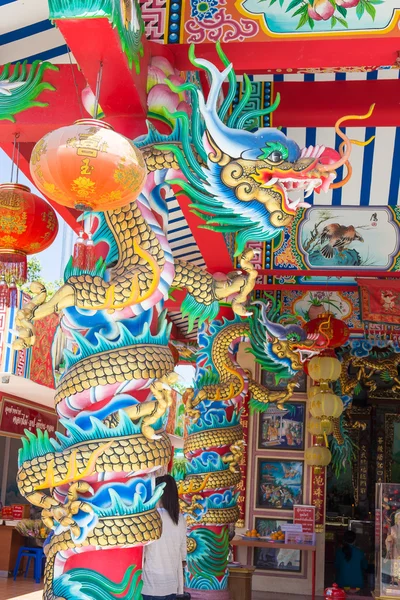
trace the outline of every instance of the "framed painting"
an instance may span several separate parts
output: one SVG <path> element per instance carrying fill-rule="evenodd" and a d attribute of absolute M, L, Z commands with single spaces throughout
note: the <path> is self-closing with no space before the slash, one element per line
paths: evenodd
<path fill-rule="evenodd" d="M 261 382 L 264 387 L 271 391 L 280 391 L 286 389 L 287 385 L 293 380 L 291 379 L 285 379 L 281 380 L 278 384 L 275 381 L 275 374 L 271 372 L 268 372 L 262 369 L 261 374 Z M 304 371 L 303 371 L 295 376 L 298 383 L 299 384 L 294 393 L 306 393 L 307 389 L 307 377 Z"/>
<path fill-rule="evenodd" d="M 300 461 L 258 458 L 257 467 L 257 487 L 256 504 L 257 508 L 283 510 L 291 510 L 294 504 L 302 504 L 303 494 L 304 462 Z"/>
<path fill-rule="evenodd" d="M 292 402 L 285 405 L 284 410 L 280 410 L 272 403 L 268 409 L 259 415 L 259 427 L 258 448 L 262 450 L 268 449 L 291 450 L 304 450 L 305 414 L 305 403 L 301 402 Z"/>
<path fill-rule="evenodd" d="M 298 573 L 301 572 L 302 552 L 297 550 L 266 548 L 254 548 L 253 565 L 258 569 L 268 571 L 286 571 Z M 272 533 L 281 530 L 282 526 L 287 524 L 291 524 L 292 520 L 264 518 L 255 517 L 255 528 L 261 536 L 268 536 Z"/>

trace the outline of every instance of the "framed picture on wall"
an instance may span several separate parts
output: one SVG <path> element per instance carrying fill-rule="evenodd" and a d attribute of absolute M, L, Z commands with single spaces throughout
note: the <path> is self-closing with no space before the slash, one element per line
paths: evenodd
<path fill-rule="evenodd" d="M 258 569 L 270 571 L 288 571 L 297 573 L 301 572 L 302 552 L 297 550 L 266 548 L 254 548 L 253 565 Z M 280 530 L 283 525 L 292 523 L 291 520 L 265 518 L 255 517 L 255 528 L 261 536 L 268 536 L 272 533 Z"/>
<path fill-rule="evenodd" d="M 284 405 L 284 410 L 280 410 L 272 403 L 268 409 L 259 415 L 259 428 L 258 449 L 264 449 L 295 450 L 304 450 L 305 414 L 305 403 L 301 402 L 291 402 Z"/>
<path fill-rule="evenodd" d="M 304 465 L 303 461 L 298 461 L 274 459 L 258 458 L 257 467 L 257 487 L 256 504 L 257 508 L 284 510 L 291 510 L 294 504 L 302 504 L 303 496 L 303 485 Z"/>
<path fill-rule="evenodd" d="M 271 391 L 280 391 L 286 389 L 288 383 L 292 381 L 292 379 L 285 379 L 281 380 L 278 385 L 275 381 L 275 374 L 271 372 L 268 372 L 262 369 L 261 374 L 261 384 Z M 295 379 L 299 385 L 296 389 L 294 393 L 306 393 L 307 389 L 307 376 L 303 370 L 302 372 L 297 374 L 293 379 Z"/>

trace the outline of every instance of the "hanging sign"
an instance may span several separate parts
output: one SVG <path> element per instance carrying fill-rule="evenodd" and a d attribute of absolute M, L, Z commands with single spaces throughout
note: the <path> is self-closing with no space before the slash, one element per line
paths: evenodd
<path fill-rule="evenodd" d="M 0 406 L 0 435 L 8 435 L 12 437 L 20 437 L 24 435 L 24 430 L 26 429 L 34 433 L 39 429 L 43 432 L 47 431 L 50 435 L 55 433 L 57 426 L 57 417 L 55 413 L 33 404 L 29 404 L 18 400 L 13 400 L 3 396 Z"/>
<path fill-rule="evenodd" d="M 237 528 L 245 526 L 246 500 L 247 472 L 247 453 L 249 433 L 249 396 L 247 395 L 244 401 L 243 408 L 240 421 L 243 429 L 243 439 L 245 443 L 242 460 L 240 464 L 241 476 L 241 480 L 236 489 L 239 493 L 238 500 L 239 514 L 239 518 L 236 524 Z"/>
<path fill-rule="evenodd" d="M 315 533 L 315 518 L 316 506 L 297 505 L 293 505 L 293 523 L 297 525 L 301 525 L 303 533 Z"/>

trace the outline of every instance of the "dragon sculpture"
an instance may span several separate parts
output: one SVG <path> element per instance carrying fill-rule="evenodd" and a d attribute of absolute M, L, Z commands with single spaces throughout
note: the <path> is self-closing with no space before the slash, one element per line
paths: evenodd
<path fill-rule="evenodd" d="M 187 516 L 189 532 L 188 537 L 188 566 L 186 574 L 186 584 L 193 598 L 225 598 L 228 573 L 227 567 L 228 557 L 229 527 L 234 525 L 239 516 L 235 489 L 241 478 L 240 466 L 243 454 L 243 433 L 240 418 L 246 396 L 250 396 L 250 406 L 255 410 L 265 410 L 271 402 L 280 407 L 290 398 L 297 384 L 292 378 L 302 370 L 304 361 L 318 352 L 316 344 L 318 336 L 308 336 L 301 327 L 293 323 L 293 315 L 279 315 L 281 306 L 272 296 L 266 303 L 258 302 L 249 307 L 253 318 L 242 320 L 239 316 L 232 320 L 214 321 L 200 333 L 195 388 L 186 392 L 186 414 L 193 419 L 188 426 L 184 450 L 187 461 L 185 479 L 180 482 L 179 488 L 183 511 Z M 275 373 L 277 380 L 291 380 L 283 391 L 271 392 L 253 379 L 239 364 L 236 357 L 239 342 L 250 341 L 250 350 L 262 368 Z"/>
<path fill-rule="evenodd" d="M 342 368 L 341 375 L 338 381 L 338 387 L 341 395 L 347 398 L 350 398 L 361 391 L 362 387 L 366 387 L 367 393 L 372 394 L 377 391 L 379 382 L 390 386 L 389 391 L 390 396 L 397 394 L 400 390 L 400 377 L 399 373 L 400 359 L 400 355 L 399 348 L 393 345 L 389 345 L 385 347 L 378 347 L 367 340 L 356 340 L 346 345 L 340 353 L 340 357 L 342 362 Z"/>
<path fill-rule="evenodd" d="M 160 537 L 160 520 L 155 507 L 163 489 L 154 485 L 155 475 L 168 467 L 171 451 L 169 439 L 164 430 L 173 380 L 174 359 L 168 343 L 170 330 L 163 304 L 171 287 L 188 290 L 181 311 L 189 315 L 191 323 L 215 319 L 220 301 L 233 296 L 232 307 L 238 318 L 251 316 L 245 301 L 254 286 L 257 272 L 251 264 L 252 251 L 245 248 L 247 241 L 271 239 L 289 224 L 300 201 L 288 201 L 287 191 L 293 188 L 327 189 L 335 177 L 335 169 L 347 162 L 351 144 L 341 132 L 347 149 L 339 154 L 321 147 L 299 150 L 298 145 L 276 129 L 261 129 L 253 133 L 242 129 L 247 117 L 255 114 L 244 111 L 249 91 L 249 81 L 244 97 L 226 120 L 235 85 L 235 74 L 218 45 L 217 50 L 226 67 L 222 73 L 208 61 L 192 58 L 196 67 L 207 70 L 212 79 L 207 101 L 198 86 L 191 81 L 173 89 L 188 94 L 193 109 L 190 121 L 186 112 L 174 113 L 176 126 L 171 136 L 161 136 L 150 126 L 148 135 L 134 142 L 143 152 L 149 175 L 140 197 L 119 209 L 85 216 L 93 226 L 93 240 L 101 257 L 92 271 L 83 271 L 69 264 L 65 272 L 65 284 L 47 301 L 44 286 L 32 284 L 33 298 L 17 315 L 18 338 L 13 348 L 27 348 L 35 342 L 34 322 L 52 313 L 61 314 L 60 326 L 69 344 L 65 354 L 65 369 L 57 385 L 55 399 L 57 413 L 66 431 L 55 440 L 40 432 L 27 435 L 20 453 L 17 481 L 22 495 L 43 510 L 43 519 L 53 531 L 46 544 L 45 599 L 134 598 L 140 598 L 139 574 L 142 546 Z M 251 320 L 244 325 L 238 320 L 218 337 L 224 347 L 211 357 L 221 380 L 203 386 L 189 404 L 189 411 L 198 410 L 201 414 L 191 429 L 193 485 L 200 479 L 205 491 L 216 491 L 215 509 L 218 514 L 221 488 L 227 503 L 225 522 L 234 522 L 236 513 L 233 487 L 238 478 L 235 466 L 240 457 L 240 402 L 250 385 L 256 402 L 283 401 L 291 392 L 275 396 L 250 381 L 231 361 L 231 344 L 251 331 Z M 236 230 L 237 253 L 242 269 L 221 283 L 200 267 L 174 258 L 167 240 L 168 213 L 164 194 L 172 194 L 171 184 L 177 184 L 194 199 L 193 209 L 205 220 L 207 229 L 229 233 Z M 264 348 L 257 343 L 256 359 L 265 351 L 268 364 L 279 364 L 277 374 L 301 368 L 297 350 L 305 340 L 291 339 L 289 345 L 281 335 L 283 330 L 269 325 L 272 338 Z M 225 76 L 230 82 L 229 92 L 218 110 L 218 99 Z M 88 124 L 87 136 L 96 135 L 96 121 Z M 217 543 L 225 549 L 225 534 L 217 534 Z M 202 472 L 211 472 L 205 485 Z M 212 435 L 213 421 L 221 424 Z M 220 429 L 225 430 L 219 443 Z"/>

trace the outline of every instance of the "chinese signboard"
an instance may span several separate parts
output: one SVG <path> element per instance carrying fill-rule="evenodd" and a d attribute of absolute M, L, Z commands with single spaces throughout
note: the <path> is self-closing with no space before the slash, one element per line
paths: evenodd
<path fill-rule="evenodd" d="M 50 434 L 54 434 L 57 427 L 57 417 L 55 413 L 42 407 L 32 404 L 3 396 L 0 405 L 0 435 L 8 435 L 12 437 L 18 437 L 23 436 L 25 429 L 35 433 L 38 428 L 43 432 L 46 431 Z"/>
<path fill-rule="evenodd" d="M 294 524 L 301 525 L 304 533 L 315 533 L 315 513 L 316 509 L 315 506 L 295 505 L 293 507 L 293 520 Z"/>
<path fill-rule="evenodd" d="M 316 533 L 324 531 L 325 519 L 325 497 L 326 475 L 326 469 L 320 469 L 315 466 L 312 470 L 312 503 L 315 507 L 316 511 L 315 516 Z"/>
<path fill-rule="evenodd" d="M 239 519 L 237 522 L 237 527 L 245 527 L 246 495 L 247 471 L 247 450 L 249 431 L 249 398 L 245 397 L 244 406 L 241 418 L 241 423 L 243 430 L 243 438 L 245 443 L 243 453 L 243 457 L 240 466 L 242 478 L 237 487 L 237 491 L 239 491 L 238 503 L 239 511 Z"/>

